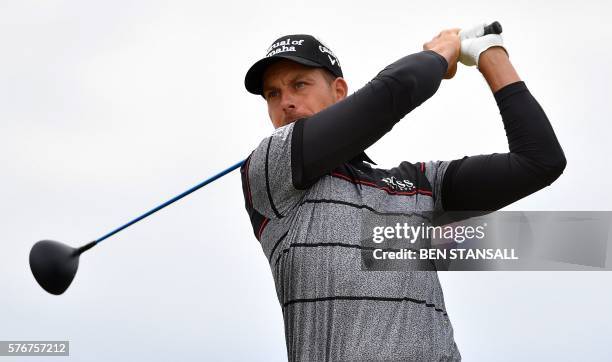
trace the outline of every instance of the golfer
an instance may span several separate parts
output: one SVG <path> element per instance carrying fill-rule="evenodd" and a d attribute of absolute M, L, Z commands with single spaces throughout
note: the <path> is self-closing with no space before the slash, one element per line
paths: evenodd
<path fill-rule="evenodd" d="M 255 235 L 269 261 L 283 315 L 288 359 L 294 361 L 453 361 L 461 359 L 436 271 L 364 271 L 361 267 L 361 224 L 373 213 L 401 213 L 415 216 L 410 220 L 420 224 L 428 221 L 417 216 L 429 212 L 435 215 L 454 210 L 497 210 L 549 185 L 560 176 L 566 165 L 564 154 L 545 113 L 516 72 L 503 45 L 501 35 L 493 34 L 461 41 L 458 28 L 443 31 L 423 46 L 423 51 L 403 57 L 383 69 L 366 85 L 349 96 L 337 54 L 313 36 L 300 34 L 282 36 L 271 44 L 264 57 L 249 69 L 245 78 L 246 90 L 264 98 L 275 131 L 258 145 L 241 168 L 245 204 Z M 434 95 L 443 79 L 453 79 L 459 60 L 466 65 L 476 65 L 491 89 L 500 111 L 509 146 L 509 153 L 468 156 L 449 161 L 401 162 L 392 169 L 376 168 L 374 163 L 364 152 L 412 110 Z M 425 134 L 414 128 L 404 136 L 408 143 L 413 137 L 425 137 L 436 143 L 435 135 Z M 398 149 L 397 156 L 408 160 L 411 156 Z M 366 48 L 363 56 L 376 48 Z"/>

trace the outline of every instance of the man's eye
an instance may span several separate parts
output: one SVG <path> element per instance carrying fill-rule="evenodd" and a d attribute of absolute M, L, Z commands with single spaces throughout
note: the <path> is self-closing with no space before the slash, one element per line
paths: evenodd
<path fill-rule="evenodd" d="M 300 89 L 298 88 L 303 88 L 306 84 L 307 83 L 303 82 L 299 81 L 301 82 L 296 82 L 295 84 L 295 88 Z"/>
<path fill-rule="evenodd" d="M 278 91 L 269 91 L 267 94 L 266 98 L 269 99 L 273 97 L 276 97 L 278 95 Z"/>

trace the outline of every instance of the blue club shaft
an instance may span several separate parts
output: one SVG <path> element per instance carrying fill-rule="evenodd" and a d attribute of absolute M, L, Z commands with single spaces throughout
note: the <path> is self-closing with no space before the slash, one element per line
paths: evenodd
<path fill-rule="evenodd" d="M 184 192 L 145 213 L 122 226 L 121 226 L 89 244 L 88 245 L 87 249 L 117 233 L 143 219 L 160 210 L 197 190 L 206 185 L 212 182 L 238 168 L 242 166 L 242 164 L 247 160 L 243 160 L 239 162 L 219 173 L 213 176 Z M 79 252 L 86 251 L 85 250 Z"/>

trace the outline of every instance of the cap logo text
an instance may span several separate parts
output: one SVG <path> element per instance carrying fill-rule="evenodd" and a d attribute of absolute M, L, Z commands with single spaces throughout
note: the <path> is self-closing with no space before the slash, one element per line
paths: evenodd
<path fill-rule="evenodd" d="M 340 67 L 340 64 L 336 56 L 331 50 L 326 47 L 322 45 L 319 45 L 319 50 L 323 53 L 327 53 L 328 55 L 328 57 L 332 65 L 335 65 L 336 62 Z"/>
<path fill-rule="evenodd" d="M 271 45 L 266 51 L 267 52 L 266 57 L 269 57 L 282 52 L 296 52 L 295 46 L 299 46 L 303 45 L 304 39 L 295 40 L 291 40 L 291 38 L 287 38 L 287 39 L 277 42 Z"/>

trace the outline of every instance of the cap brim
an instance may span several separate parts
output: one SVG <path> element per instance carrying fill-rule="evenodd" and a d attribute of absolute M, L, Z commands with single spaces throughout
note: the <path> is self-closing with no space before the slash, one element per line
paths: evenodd
<path fill-rule="evenodd" d="M 245 86 L 248 92 L 262 96 L 263 91 L 262 87 L 263 75 L 268 66 L 282 59 L 287 59 L 303 65 L 314 67 L 321 67 L 321 65 L 317 63 L 307 59 L 296 56 L 279 54 L 271 57 L 264 58 L 256 62 L 247 72 L 245 78 Z"/>

